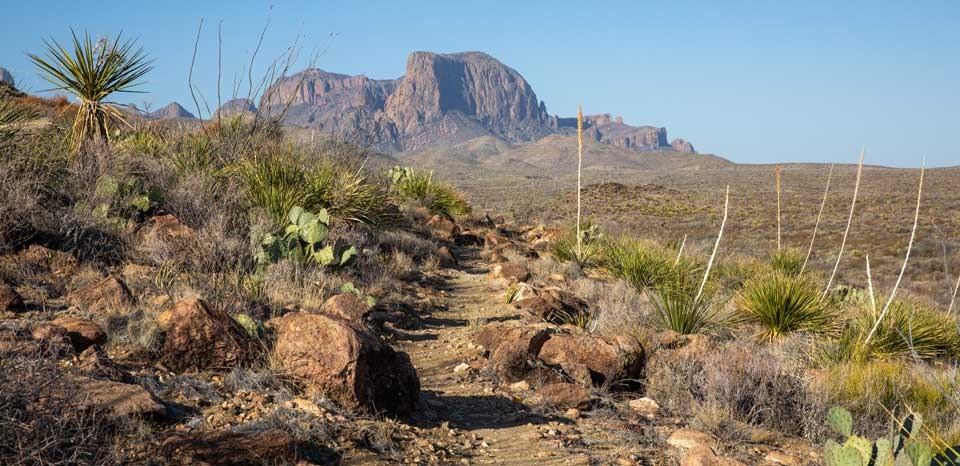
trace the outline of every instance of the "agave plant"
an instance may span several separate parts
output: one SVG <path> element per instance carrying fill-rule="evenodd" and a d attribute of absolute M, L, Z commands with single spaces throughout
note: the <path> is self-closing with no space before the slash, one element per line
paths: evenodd
<path fill-rule="evenodd" d="M 138 80 L 152 69 L 152 61 L 148 59 L 142 48 L 137 48 L 132 40 L 121 41 L 121 33 L 112 42 L 103 38 L 95 43 L 87 32 L 81 39 L 73 32 L 73 51 L 69 50 L 53 39 L 45 41 L 46 57 L 28 54 L 45 79 L 54 85 L 53 91 L 65 91 L 77 97 L 77 114 L 72 129 L 75 149 L 79 149 L 85 142 L 94 141 L 109 142 L 109 126 L 111 122 L 127 123 L 122 114 L 113 103 L 104 101 L 109 95 L 120 92 L 133 92 Z"/>
<path fill-rule="evenodd" d="M 0 143 L 4 143 L 14 138 L 20 128 L 20 124 L 34 117 L 33 112 L 29 109 L 14 102 L 6 96 L 0 95 Z"/>

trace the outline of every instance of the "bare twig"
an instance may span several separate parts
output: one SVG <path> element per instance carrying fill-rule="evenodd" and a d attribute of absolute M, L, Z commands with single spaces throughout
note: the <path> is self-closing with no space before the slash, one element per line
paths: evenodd
<path fill-rule="evenodd" d="M 728 184 L 726 191 L 723 217 L 718 235 L 712 252 L 707 265 L 703 278 L 696 296 L 693 301 L 694 303 L 698 303 L 706 284 L 719 247 L 728 215 L 729 205 L 729 186 Z"/>
<path fill-rule="evenodd" d="M 827 283 L 821 299 L 825 299 L 830 290 L 832 283 L 835 278 L 841 259 L 842 261 L 843 254 L 851 225 L 859 189 L 862 172 L 865 150 L 861 149 L 860 159 L 858 165 L 857 174 L 851 207 L 841 244 L 833 270 Z"/>
<path fill-rule="evenodd" d="M 802 275 L 807 265 L 812 252 L 819 226 L 822 216 L 830 186 L 834 165 L 831 163 L 825 189 L 821 204 L 818 213 L 808 249 L 803 264 L 799 273 Z"/>
<path fill-rule="evenodd" d="M 195 92 L 195 87 L 192 80 L 197 54 L 203 23 L 203 18 L 201 18 L 199 24 L 195 41 L 193 53 L 188 75 L 188 86 L 190 90 L 191 96 L 194 102 L 198 112 L 197 117 L 202 128 L 203 125 L 203 117 L 201 108 Z"/>
<path fill-rule="evenodd" d="M 886 304 L 877 319 L 873 327 L 866 338 L 865 343 L 869 343 L 880 323 L 885 316 L 894 300 L 896 293 L 904 275 L 910 256 L 919 220 L 919 213 L 921 205 L 922 190 L 925 168 L 922 161 L 914 221 L 904 260 L 900 272 L 888 299 Z"/>

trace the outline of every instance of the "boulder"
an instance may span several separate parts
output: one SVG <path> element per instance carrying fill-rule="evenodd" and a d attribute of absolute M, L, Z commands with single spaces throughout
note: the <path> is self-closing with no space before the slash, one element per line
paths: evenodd
<path fill-rule="evenodd" d="M 445 217 L 439 215 L 435 215 L 427 221 L 426 225 L 433 233 L 437 237 L 446 240 L 454 240 L 459 233 L 460 230 L 456 223 Z"/>
<path fill-rule="evenodd" d="M 336 464 L 333 460 L 334 454 L 328 449 L 321 447 L 313 449 L 301 444 L 287 432 L 275 428 L 261 431 L 223 431 L 199 432 L 186 435 L 174 435 L 163 441 L 161 449 L 167 459 L 172 460 L 174 464 L 216 466 L 244 466 L 266 464 Z M 316 449 L 324 450 L 323 452 L 311 451 Z"/>
<path fill-rule="evenodd" d="M 321 308 L 321 312 L 355 322 L 362 322 L 369 308 L 365 302 L 356 295 L 349 293 L 345 293 L 335 295 L 327 299 L 323 304 Z"/>
<path fill-rule="evenodd" d="M 601 338 L 585 334 L 577 335 L 566 333 L 560 333 L 552 336 L 543 346 L 539 354 L 540 359 L 547 364 L 560 367 L 577 382 L 586 386 L 610 383 L 620 385 L 624 388 L 635 386 L 643 375 L 644 365 L 644 353 L 641 346 L 629 347 L 626 342 L 611 342 Z"/>
<path fill-rule="evenodd" d="M 488 274 L 488 282 L 490 289 L 495 290 L 503 289 L 513 283 L 524 282 L 530 278 L 530 273 L 526 265 L 516 262 L 501 262 L 493 267 Z"/>
<path fill-rule="evenodd" d="M 533 400 L 535 403 L 559 409 L 567 409 L 571 408 L 584 409 L 588 408 L 590 403 L 590 394 L 585 388 L 571 383 L 551 383 L 545 385 L 538 390 Z"/>
<path fill-rule="evenodd" d="M 538 374 L 536 361 L 539 353 L 544 344 L 550 337 L 552 329 L 544 325 L 511 324 L 495 322 L 486 325 L 476 337 L 477 342 L 489 352 L 489 363 L 492 370 L 503 383 L 511 383 L 523 380 L 534 380 Z"/>
<path fill-rule="evenodd" d="M 98 324 L 92 321 L 75 317 L 65 316 L 53 320 L 47 323 L 39 325 L 39 327 L 49 326 L 47 329 L 37 329 L 34 333 L 35 338 L 39 334 L 47 334 L 49 336 L 38 338 L 40 340 L 48 340 L 61 337 L 61 332 L 54 327 L 58 327 L 63 329 L 62 336 L 66 337 L 76 352 L 79 353 L 85 350 L 92 345 L 103 345 L 107 339 L 107 334 Z"/>
<path fill-rule="evenodd" d="M 483 240 L 484 248 L 491 249 L 497 248 L 498 246 L 505 245 L 509 245 L 509 239 L 496 232 L 490 231 L 484 235 Z"/>
<path fill-rule="evenodd" d="M 167 412 L 166 406 L 150 392 L 139 385 L 81 377 L 75 378 L 79 401 L 83 406 L 101 411 L 111 417 L 117 418 L 131 416 L 165 416 Z"/>
<path fill-rule="evenodd" d="M 327 315 L 295 312 L 270 321 L 270 325 L 275 331 L 274 357 L 286 373 L 323 392 L 329 397 L 350 408 L 361 408 L 373 412 L 385 412 L 393 415 L 406 416 L 411 414 L 419 397 L 420 383 L 415 369 L 406 353 L 395 351 L 358 323 Z"/>
<path fill-rule="evenodd" d="M 221 310 L 210 309 L 201 299 L 189 298 L 180 301 L 161 313 L 157 318 L 158 325 L 164 333 L 161 361 L 169 367 L 178 371 L 223 370 L 247 364 L 255 358 L 256 343 L 234 319 Z"/>
<path fill-rule="evenodd" d="M 113 276 L 108 276 L 97 282 L 79 288 L 68 294 L 67 298 L 69 302 L 89 312 L 100 313 L 114 312 L 125 308 L 133 303 L 132 295 L 126 285 L 120 280 Z"/>
<path fill-rule="evenodd" d="M 564 291 L 557 287 L 550 287 L 539 289 L 525 290 L 521 298 L 515 299 L 512 303 L 517 309 L 521 309 L 541 319 L 554 324 L 561 325 L 567 323 L 584 321 L 589 318 L 590 313 L 587 303 L 573 295 Z"/>
<path fill-rule="evenodd" d="M 21 312 L 25 310 L 24 302 L 22 298 L 13 287 L 6 283 L 0 282 L 0 312 Z"/>
<path fill-rule="evenodd" d="M 99 346 L 91 346 L 79 354 L 76 361 L 76 366 L 80 373 L 91 378 L 126 383 L 136 383 L 135 378 L 127 371 L 112 361 Z"/>
<path fill-rule="evenodd" d="M 65 252 L 51 249 L 36 244 L 32 244 L 18 254 L 19 261 L 26 267 L 37 273 L 44 272 L 53 274 L 56 277 L 63 277 L 71 274 L 77 265 L 77 261 L 75 257 Z"/>

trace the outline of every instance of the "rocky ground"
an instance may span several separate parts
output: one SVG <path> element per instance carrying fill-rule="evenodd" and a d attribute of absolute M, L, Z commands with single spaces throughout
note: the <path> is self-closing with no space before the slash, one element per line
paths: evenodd
<path fill-rule="evenodd" d="M 101 314 L 130 305 L 135 298 L 126 281 L 136 281 L 136 265 L 66 292 L 69 278 L 83 270 L 70 254 L 35 245 L 2 258 L 5 270 L 16 269 L 18 283 L 0 288 L 0 343 L 7 375 L 16 374 L 15 380 L 4 380 L 7 393 L 13 385 L 23 397 L 25 410 L 47 405 L 53 415 L 72 419 L 74 431 L 111 437 L 128 464 L 620 464 L 781 464 L 790 466 L 817 462 L 816 447 L 772 433 L 757 436 L 761 441 L 730 443 L 689 427 L 685 419 L 673 417 L 643 393 L 646 366 L 684 353 L 710 351 L 709 337 L 658 333 L 641 340 L 630 336 L 598 337 L 568 323 L 588 312 L 583 301 L 565 291 L 566 277 L 555 273 L 544 280 L 533 278 L 523 258 L 544 253 L 553 233 L 542 229 L 522 231 L 490 223 L 468 231 L 440 218 L 427 223 L 455 259 L 402 285 L 415 304 L 405 310 L 373 310 L 352 294 L 332 296 L 318 313 L 303 312 L 293 306 L 264 322 L 265 340 L 252 339 L 241 322 L 193 297 L 174 301 L 164 294 L 150 298 L 163 341 L 156 360 L 130 350 L 130 346 L 108 340 L 110 321 Z M 62 430 L 44 428 L 42 416 L 29 421 L 49 438 L 64 435 Z M 166 234 L 189 234 L 172 219 L 165 219 Z M 98 413 L 95 423 L 63 413 Z M 115 426 L 101 432 L 94 426 L 102 422 Z M 77 452 L 78 457 L 96 458 L 97 452 Z"/>

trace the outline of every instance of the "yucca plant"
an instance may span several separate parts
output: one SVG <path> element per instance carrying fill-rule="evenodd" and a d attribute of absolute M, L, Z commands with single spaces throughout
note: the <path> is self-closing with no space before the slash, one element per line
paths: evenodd
<path fill-rule="evenodd" d="M 742 320 L 760 325 L 763 329 L 759 336 L 763 340 L 773 340 L 788 333 L 802 331 L 817 333 L 826 333 L 837 320 L 826 302 L 820 299 L 818 286 L 811 280 L 805 277 L 792 275 L 777 270 L 751 278 L 736 296 L 735 303 L 738 315 Z"/>
<path fill-rule="evenodd" d="M 793 248 L 783 248 L 772 252 L 770 256 L 770 264 L 773 269 L 786 275 L 797 276 L 801 274 L 803 267 L 805 257 L 799 249 Z"/>
<path fill-rule="evenodd" d="M 583 223 L 579 229 L 573 227 L 562 232 L 552 246 L 552 253 L 559 262 L 574 262 L 581 268 L 589 268 L 601 265 L 603 258 L 605 246 L 602 233 L 597 225 L 588 220 Z"/>
<path fill-rule="evenodd" d="M 433 172 L 421 171 L 406 167 L 396 166 L 388 172 L 393 184 L 393 190 L 401 200 L 412 200 L 427 208 L 432 214 L 444 216 L 452 219 L 469 213 L 471 209 L 469 205 L 460 193 L 447 184 L 433 179 Z"/>
<path fill-rule="evenodd" d="M 46 41 L 46 58 L 31 53 L 27 55 L 41 72 L 44 78 L 56 87 L 49 90 L 68 92 L 77 98 L 77 113 L 72 129 L 74 148 L 78 149 L 88 141 L 108 142 L 110 138 L 109 127 L 112 121 L 127 124 L 124 117 L 115 104 L 105 101 L 112 93 L 133 92 L 138 80 L 152 69 L 152 61 L 148 59 L 142 48 L 138 48 L 133 40 L 120 41 L 122 34 L 118 34 L 115 40 L 101 39 L 94 42 L 86 32 L 82 39 L 72 32 L 73 50 L 69 50 L 53 39 Z"/>
<path fill-rule="evenodd" d="M 0 144 L 8 142 L 14 138 L 19 131 L 22 123 L 34 117 L 33 112 L 28 108 L 18 104 L 8 97 L 0 95 Z"/>
<path fill-rule="evenodd" d="M 325 159 L 317 162 L 307 177 L 309 195 L 306 206 L 310 209 L 325 209 L 335 218 L 350 222 L 360 223 L 385 227 L 394 226 L 399 223 L 399 214 L 396 206 L 391 203 L 387 189 L 369 178 L 363 170 L 339 164 L 335 160 Z"/>
<path fill-rule="evenodd" d="M 640 293 L 657 284 L 668 273 L 673 266 L 673 258 L 668 258 L 666 252 L 661 248 L 652 243 L 638 241 L 626 238 L 619 238 L 610 242 L 605 248 L 603 262 L 604 266 L 611 274 L 624 280 Z"/>
<path fill-rule="evenodd" d="M 953 358 L 960 357 L 960 337 L 957 333 L 955 319 L 937 310 L 905 301 L 896 300 L 891 305 L 884 319 L 877 325 L 877 316 L 870 310 L 861 311 L 855 318 L 851 331 L 859 335 L 858 344 L 861 353 L 873 359 L 885 359 L 899 357 L 915 357 L 920 359 Z M 875 329 L 869 341 L 865 337 L 871 329 Z"/>
<path fill-rule="evenodd" d="M 272 154 L 257 156 L 236 166 L 232 170 L 238 175 L 246 189 L 248 199 L 251 205 L 265 210 L 276 226 L 285 225 L 288 213 L 295 207 L 306 205 L 310 193 L 310 189 L 303 168 L 292 160 L 281 155 Z"/>
<path fill-rule="evenodd" d="M 705 333 L 721 326 L 726 320 L 722 313 L 723 301 L 713 286 L 698 287 L 703 270 L 694 264 L 682 262 L 676 266 L 669 269 L 668 273 L 660 277 L 660 282 L 646 290 L 661 325 L 665 328 L 681 334 Z"/>

